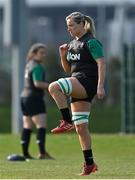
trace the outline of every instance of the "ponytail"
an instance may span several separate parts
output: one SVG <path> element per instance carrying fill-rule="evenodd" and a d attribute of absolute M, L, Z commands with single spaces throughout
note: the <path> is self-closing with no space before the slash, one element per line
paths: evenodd
<path fill-rule="evenodd" d="M 88 32 L 94 37 L 96 36 L 95 24 L 94 23 L 93 19 L 91 17 L 87 16 L 84 15 L 85 22 L 84 29 Z"/>

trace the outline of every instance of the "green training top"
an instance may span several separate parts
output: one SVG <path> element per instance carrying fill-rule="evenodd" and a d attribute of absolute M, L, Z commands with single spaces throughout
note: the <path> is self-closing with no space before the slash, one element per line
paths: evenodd
<path fill-rule="evenodd" d="M 104 57 L 104 54 L 102 44 L 96 39 L 90 39 L 87 43 L 89 50 L 93 58 L 96 60 L 96 59 Z"/>
<path fill-rule="evenodd" d="M 44 90 L 35 86 L 34 83 L 34 81 L 40 81 L 44 82 L 45 80 L 45 70 L 43 66 L 39 63 L 33 60 L 29 61 L 26 65 L 25 69 L 24 82 L 24 86 L 23 90 L 21 94 L 21 97 L 41 97 L 41 99 L 44 95 Z"/>
<path fill-rule="evenodd" d="M 44 77 L 43 79 L 44 75 L 44 69 L 39 63 L 34 69 L 33 67 L 32 74 L 33 81 L 44 81 Z"/>

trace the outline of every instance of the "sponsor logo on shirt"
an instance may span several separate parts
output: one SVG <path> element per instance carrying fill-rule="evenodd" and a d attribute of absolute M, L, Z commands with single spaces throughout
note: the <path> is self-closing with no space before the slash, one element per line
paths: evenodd
<path fill-rule="evenodd" d="M 75 54 L 70 52 L 68 52 L 67 56 L 67 60 L 74 60 L 72 61 L 76 60 L 80 60 L 80 52 L 79 54 Z"/>

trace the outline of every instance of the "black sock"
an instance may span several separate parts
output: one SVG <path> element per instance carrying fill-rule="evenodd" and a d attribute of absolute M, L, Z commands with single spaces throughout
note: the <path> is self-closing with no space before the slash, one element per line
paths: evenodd
<path fill-rule="evenodd" d="M 24 128 L 22 132 L 21 138 L 22 150 L 24 156 L 30 155 L 29 154 L 29 150 L 28 152 L 29 146 L 31 133 L 31 129 L 28 129 Z"/>
<path fill-rule="evenodd" d="M 39 148 L 40 153 L 43 154 L 45 153 L 45 141 L 46 133 L 46 129 L 44 128 L 39 128 L 37 132 L 37 141 Z"/>
<path fill-rule="evenodd" d="M 69 123 L 72 123 L 71 117 L 70 113 L 69 108 L 62 108 L 64 109 L 60 109 L 62 116 L 63 120 Z"/>
<path fill-rule="evenodd" d="M 93 163 L 93 159 L 92 150 L 90 149 L 88 150 L 84 150 L 83 152 L 86 165 L 92 165 Z"/>

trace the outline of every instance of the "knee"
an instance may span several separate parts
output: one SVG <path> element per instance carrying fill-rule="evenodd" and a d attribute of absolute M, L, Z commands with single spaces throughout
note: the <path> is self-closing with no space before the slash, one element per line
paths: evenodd
<path fill-rule="evenodd" d="M 58 80 L 54 82 L 49 85 L 48 89 L 51 95 L 53 95 L 53 94 L 58 92 L 59 91 L 66 95 L 70 95 L 72 91 L 72 84 L 68 78 L 62 78 L 58 79 Z"/>
<path fill-rule="evenodd" d="M 25 122 L 27 121 L 23 122 L 23 128 L 28 129 L 32 129 L 32 122 L 31 121 L 29 122 Z"/>
<path fill-rule="evenodd" d="M 31 117 L 25 116 L 23 114 L 23 128 L 30 129 L 32 128 L 32 121 Z"/>
<path fill-rule="evenodd" d="M 90 112 L 72 112 L 72 121 L 74 122 L 77 134 L 81 136 L 85 135 L 87 133 L 88 129 L 88 121 Z"/>
<path fill-rule="evenodd" d="M 49 86 L 48 89 L 50 94 L 52 95 L 59 90 L 59 87 L 57 83 L 56 82 L 52 82 Z"/>

